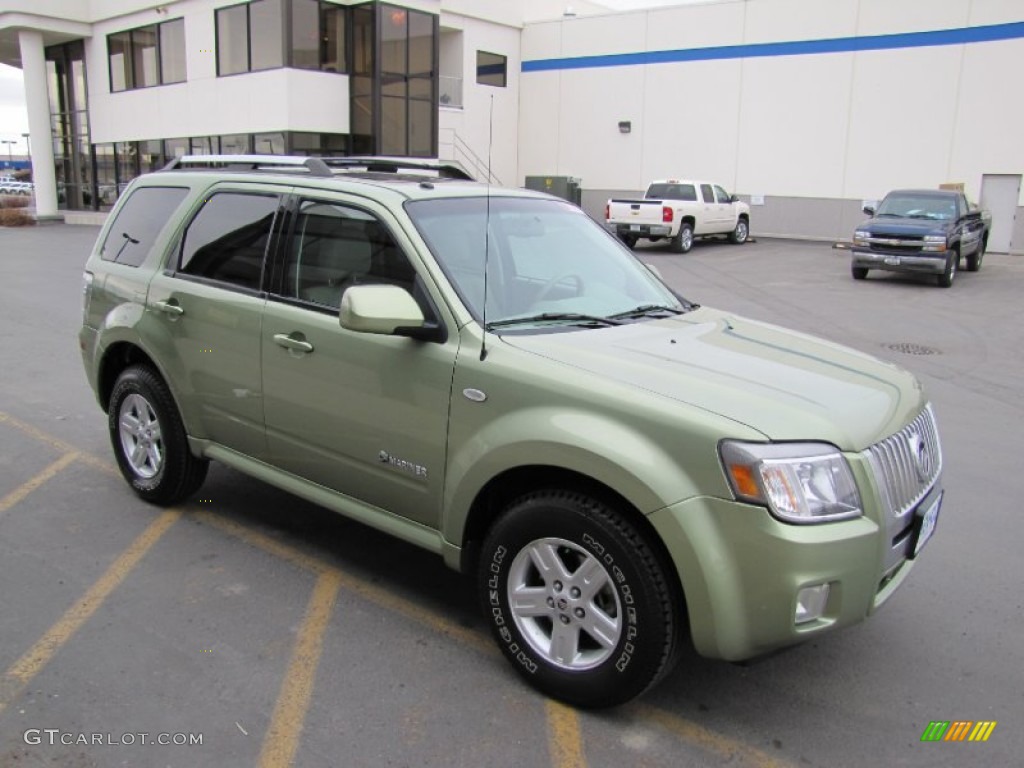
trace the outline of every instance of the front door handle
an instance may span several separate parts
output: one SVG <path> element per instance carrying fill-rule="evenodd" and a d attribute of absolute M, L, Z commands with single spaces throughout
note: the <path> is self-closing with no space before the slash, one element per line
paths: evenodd
<path fill-rule="evenodd" d="M 165 301 L 154 301 L 153 306 L 159 310 L 173 316 L 180 316 L 184 314 L 184 309 L 178 304 Z"/>
<path fill-rule="evenodd" d="M 302 339 L 299 339 L 287 334 L 280 333 L 273 336 L 274 341 L 280 346 L 293 351 L 308 353 L 313 351 L 314 348 L 312 344 Z"/>

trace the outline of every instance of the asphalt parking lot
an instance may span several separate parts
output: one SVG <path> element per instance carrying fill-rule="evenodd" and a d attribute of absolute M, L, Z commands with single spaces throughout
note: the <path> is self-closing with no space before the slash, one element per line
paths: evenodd
<path fill-rule="evenodd" d="M 529 690 L 497 653 L 478 616 L 471 584 L 430 555 L 216 465 L 194 500 L 166 511 L 141 503 L 118 476 L 107 441 L 106 422 L 85 381 L 75 337 L 81 317 L 81 270 L 97 228 L 56 226 L 0 231 L 0 654 L 0 766 L 594 766 L 1019 766 L 1024 749 L 1024 616 L 1019 436 L 1024 420 L 1024 258 L 989 253 L 979 274 L 962 272 L 948 291 L 925 279 L 873 275 L 864 283 L 850 279 L 847 255 L 822 244 L 766 241 L 737 246 L 702 241 L 686 256 L 643 245 L 637 252 L 672 285 L 695 301 L 829 338 L 905 366 L 919 376 L 935 403 L 943 440 L 947 496 L 937 532 L 908 581 L 880 614 L 864 624 L 749 665 L 685 659 L 672 676 L 639 701 L 612 712 L 576 712 Z M 921 743 L 930 721 L 995 721 L 989 741 Z"/>

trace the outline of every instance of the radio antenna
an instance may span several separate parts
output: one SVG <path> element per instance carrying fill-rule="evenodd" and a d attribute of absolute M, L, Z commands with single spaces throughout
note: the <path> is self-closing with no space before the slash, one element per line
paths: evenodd
<path fill-rule="evenodd" d="M 485 229 L 484 250 L 484 262 L 482 323 L 483 329 L 480 356 L 480 361 L 485 361 L 487 354 L 486 344 L 487 324 L 486 317 L 487 313 L 488 281 L 490 205 L 491 169 L 491 154 L 493 143 L 493 106 L 494 98 L 493 93 L 490 97 L 489 126 L 489 135 L 487 161 Z"/>

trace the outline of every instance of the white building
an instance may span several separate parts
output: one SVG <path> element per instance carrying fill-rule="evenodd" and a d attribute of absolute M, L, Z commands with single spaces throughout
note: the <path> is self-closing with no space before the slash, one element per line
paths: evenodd
<path fill-rule="evenodd" d="M 668 8 L 615 13 L 594 2 L 539 0 L 410 0 L 400 3 L 307 0 L 6 0 L 0 15 L 0 61 L 24 68 L 39 209 L 109 206 L 124 182 L 185 152 L 372 153 L 452 158 L 505 184 L 522 185 L 527 175 L 580 177 L 584 208 L 599 218 L 607 196 L 640 193 L 651 178 L 679 175 L 714 179 L 752 202 L 753 233 L 830 239 L 850 236 L 863 201 L 877 199 L 890 188 L 960 183 L 994 213 L 990 250 L 1024 252 L 1024 143 L 1020 138 L 1024 107 L 1016 81 L 1024 63 L 1024 4 L 1019 0 L 693 0 Z"/>

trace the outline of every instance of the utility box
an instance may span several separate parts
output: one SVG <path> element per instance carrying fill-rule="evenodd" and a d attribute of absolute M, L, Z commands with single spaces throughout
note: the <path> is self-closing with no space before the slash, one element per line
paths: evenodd
<path fill-rule="evenodd" d="M 578 177 L 558 176 L 527 176 L 525 185 L 527 189 L 548 193 L 580 206 L 582 197 L 581 181 Z"/>

